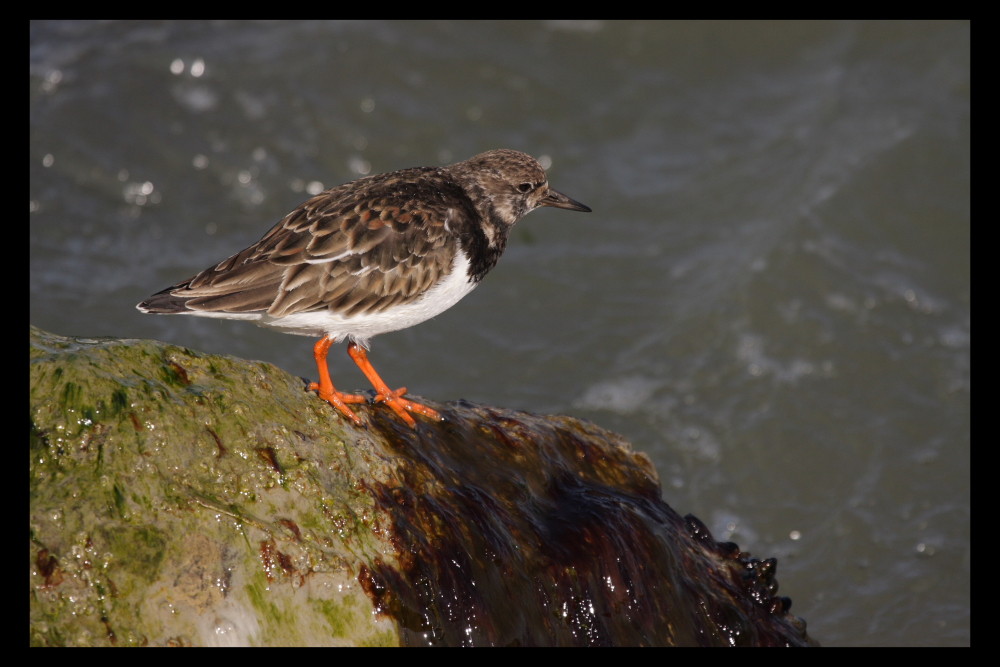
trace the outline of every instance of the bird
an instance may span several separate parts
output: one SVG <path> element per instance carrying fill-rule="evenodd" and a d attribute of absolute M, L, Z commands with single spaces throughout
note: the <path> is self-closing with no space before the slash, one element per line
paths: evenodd
<path fill-rule="evenodd" d="M 158 292 L 136 305 L 141 313 L 178 314 L 249 321 L 281 332 L 318 338 L 312 350 L 319 378 L 307 386 L 357 426 L 364 425 L 350 405 L 367 402 L 366 396 L 337 391 L 330 377 L 327 356 L 332 344 L 347 341 L 347 352 L 375 389 L 374 403 L 384 403 L 411 428 L 417 428 L 412 413 L 434 420 L 443 419 L 438 411 L 405 397 L 408 388 L 390 389 L 367 358 L 372 337 L 417 325 L 447 310 L 473 290 L 497 263 L 506 246 L 511 228 L 525 215 L 542 206 L 589 213 L 592 209 L 550 187 L 545 170 L 534 157 L 516 150 L 496 148 L 447 166 L 410 168 L 364 177 L 319 193 L 292 210 L 254 244 L 195 275 Z"/>

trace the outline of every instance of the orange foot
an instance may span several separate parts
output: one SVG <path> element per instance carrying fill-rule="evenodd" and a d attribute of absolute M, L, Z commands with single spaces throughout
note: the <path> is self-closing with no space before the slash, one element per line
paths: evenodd
<path fill-rule="evenodd" d="M 416 428 L 416 422 L 409 413 L 413 412 L 439 421 L 443 419 L 439 413 L 433 409 L 421 404 L 401 397 L 408 391 L 405 387 L 392 391 L 377 373 L 368 359 L 366 351 L 359 345 L 352 341 L 348 346 L 349 354 L 377 391 L 375 402 L 382 402 L 389 406 L 398 416 L 412 428 Z"/>
<path fill-rule="evenodd" d="M 348 346 L 348 351 L 352 358 L 372 384 L 377 392 L 374 401 L 384 403 L 412 428 L 416 428 L 416 423 L 410 413 L 416 413 L 437 420 L 443 419 L 437 411 L 422 404 L 403 398 L 407 391 L 405 387 L 392 391 L 377 373 L 368 359 L 365 349 L 353 341 Z M 358 426 L 362 426 L 363 422 L 347 405 L 366 402 L 366 397 L 359 395 L 342 393 L 335 388 L 330 377 L 327 362 L 327 354 L 334 340 L 326 335 L 314 345 L 314 356 L 317 366 L 320 381 L 309 384 L 308 389 L 316 391 L 320 397 L 336 408 Z"/>
<path fill-rule="evenodd" d="M 415 427 L 416 423 L 414 419 L 410 416 L 409 412 L 413 412 L 439 421 L 443 419 L 439 413 L 430 407 L 401 397 L 408 391 L 405 387 L 393 391 L 389 391 L 387 386 L 384 391 L 379 391 L 374 398 L 374 402 L 379 403 L 384 403 L 388 406 L 401 418 L 412 427 Z"/>
<path fill-rule="evenodd" d="M 344 415 L 350 419 L 358 426 L 362 426 L 363 422 L 351 409 L 347 407 L 347 403 L 361 403 L 366 402 L 366 398 L 360 395 L 348 394 L 343 393 L 336 390 L 330 391 L 325 391 L 320 383 L 311 382 L 307 389 L 317 391 L 319 397 L 326 401 L 336 408 Z"/>
<path fill-rule="evenodd" d="M 320 398 L 325 400 L 354 422 L 358 426 L 364 425 L 359 417 L 346 405 L 350 403 L 362 403 L 367 401 L 363 395 L 346 394 L 336 390 L 331 381 L 327 364 L 327 353 L 334 340 L 325 337 L 314 345 L 314 356 L 316 361 L 320 379 L 319 383 L 310 383 L 307 389 L 317 391 Z"/>

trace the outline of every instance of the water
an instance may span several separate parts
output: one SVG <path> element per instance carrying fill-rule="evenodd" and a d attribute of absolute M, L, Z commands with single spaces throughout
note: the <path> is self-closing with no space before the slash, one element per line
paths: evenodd
<path fill-rule="evenodd" d="M 814 637 L 826 645 L 961 645 L 970 644 L 970 30 L 967 22 L 672 23 L 590 22 L 34 22 L 30 28 L 30 322 L 63 335 L 149 337 L 208 351 L 267 361 L 312 378 L 311 341 L 235 322 L 141 315 L 134 303 L 248 245 L 312 192 L 369 173 L 459 160 L 495 146 L 520 149 L 549 161 L 552 185 L 595 209 L 589 214 L 539 210 L 518 224 L 499 266 L 472 295 L 433 321 L 373 340 L 372 360 L 388 381 L 437 400 L 458 399 L 584 417 L 623 434 L 657 463 L 667 502 L 757 556 L 779 558 L 777 579 Z M 330 351 L 333 378 L 345 390 L 367 386 L 341 346 Z"/>

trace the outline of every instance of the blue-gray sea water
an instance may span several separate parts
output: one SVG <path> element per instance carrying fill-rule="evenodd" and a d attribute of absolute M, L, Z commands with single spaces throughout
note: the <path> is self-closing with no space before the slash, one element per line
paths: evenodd
<path fill-rule="evenodd" d="M 30 24 L 30 322 L 60 335 L 155 338 L 205 351 L 265 360 L 304 377 L 315 377 L 310 340 L 228 321 L 142 315 L 134 307 L 141 299 L 242 249 L 313 192 L 369 173 L 456 161 L 497 146 L 524 150 L 544 160 L 554 187 L 593 208 L 590 215 L 542 209 L 518 224 L 498 268 L 462 303 L 430 322 L 373 340 L 372 359 L 387 381 L 438 401 L 457 399 L 583 417 L 622 434 L 654 459 L 667 502 L 758 557 L 778 557 L 777 579 L 814 638 L 826 645 L 966 645 L 970 643 L 970 25 L 966 22 L 58 22 Z M 344 390 L 368 388 L 341 345 L 330 351 L 333 379 Z"/>

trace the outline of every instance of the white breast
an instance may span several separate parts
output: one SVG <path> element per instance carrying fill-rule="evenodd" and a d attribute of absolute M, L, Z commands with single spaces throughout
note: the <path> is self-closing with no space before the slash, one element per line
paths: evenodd
<path fill-rule="evenodd" d="M 383 312 L 362 314 L 346 317 L 326 310 L 313 312 L 292 314 L 279 318 L 262 317 L 256 323 L 262 326 L 278 329 L 289 333 L 319 337 L 328 335 L 338 341 L 350 338 L 367 348 L 369 339 L 377 335 L 410 327 L 432 318 L 454 305 L 475 288 L 476 283 L 471 282 L 468 274 L 469 260 L 460 250 L 455 257 L 451 272 L 419 298 L 410 303 L 394 306 Z"/>

